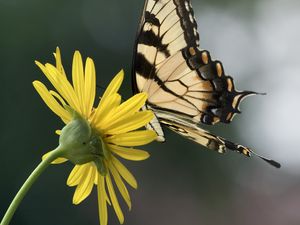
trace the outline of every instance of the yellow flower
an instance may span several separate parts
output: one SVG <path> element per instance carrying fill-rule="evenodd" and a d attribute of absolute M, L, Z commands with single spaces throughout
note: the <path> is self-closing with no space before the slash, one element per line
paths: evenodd
<path fill-rule="evenodd" d="M 50 109 L 61 118 L 64 123 L 69 125 L 74 118 L 74 113 L 79 115 L 88 125 L 88 131 L 93 136 L 90 142 L 92 147 L 88 149 L 89 153 L 87 156 L 86 151 L 78 157 L 79 153 L 72 149 L 69 149 L 69 153 L 64 155 L 64 158 L 59 158 L 51 163 L 61 163 L 69 160 L 76 164 L 69 176 L 67 181 L 67 185 L 76 188 L 73 198 L 73 204 L 79 204 L 90 195 L 94 185 L 97 185 L 100 225 L 106 225 L 108 220 L 107 211 L 107 204 L 112 205 L 121 225 L 124 221 L 124 217 L 117 198 L 112 180 L 114 180 L 116 186 L 129 208 L 131 208 L 131 202 L 128 190 L 124 182 L 125 181 L 133 188 L 137 189 L 137 181 L 128 169 L 116 158 L 118 156 L 124 159 L 138 161 L 149 158 L 149 154 L 145 151 L 132 148 L 132 147 L 146 144 L 154 140 L 157 137 L 153 131 L 143 130 L 137 130 L 147 124 L 153 117 L 152 111 L 140 111 L 140 109 L 145 103 L 147 96 L 145 93 L 138 94 L 121 104 L 121 96 L 117 93 L 122 82 L 124 74 L 123 71 L 119 72 L 110 83 L 96 107 L 94 107 L 96 88 L 96 76 L 95 67 L 92 59 L 87 58 L 84 68 L 80 53 L 76 51 L 73 58 L 72 73 L 73 84 L 69 83 L 62 64 L 60 51 L 57 47 L 55 55 L 56 65 L 36 63 L 57 91 L 47 89 L 45 85 L 39 81 L 34 81 L 33 84 L 38 93 Z M 62 131 L 58 131 L 59 134 L 67 129 L 67 125 Z M 49 152 L 42 157 L 47 157 Z"/>

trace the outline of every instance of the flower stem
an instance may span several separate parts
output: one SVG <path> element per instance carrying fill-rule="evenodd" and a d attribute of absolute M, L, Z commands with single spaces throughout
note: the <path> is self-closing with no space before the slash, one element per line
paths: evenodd
<path fill-rule="evenodd" d="M 30 175 L 20 189 L 14 198 L 4 216 L 2 220 L 0 225 L 8 225 L 14 214 L 16 210 L 28 191 L 33 184 L 41 174 L 51 163 L 53 161 L 62 155 L 62 151 L 59 147 L 50 153 L 48 157 L 41 162 Z"/>

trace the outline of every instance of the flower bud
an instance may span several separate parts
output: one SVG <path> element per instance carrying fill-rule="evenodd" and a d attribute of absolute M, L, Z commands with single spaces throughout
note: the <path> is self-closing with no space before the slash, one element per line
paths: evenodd
<path fill-rule="evenodd" d="M 68 106 L 64 107 L 73 115 L 73 119 L 62 129 L 59 141 L 59 148 L 61 148 L 63 152 L 63 157 L 66 158 L 75 164 L 80 165 L 93 161 L 94 161 L 96 166 L 98 170 L 101 174 L 105 175 L 107 171 L 103 160 L 107 154 L 103 148 L 103 143 L 100 135 L 94 132 L 87 120 L 82 117 L 78 113 Z"/>

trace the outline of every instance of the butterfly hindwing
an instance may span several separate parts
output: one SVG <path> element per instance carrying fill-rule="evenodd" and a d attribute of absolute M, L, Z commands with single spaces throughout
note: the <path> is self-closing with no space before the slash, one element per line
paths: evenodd
<path fill-rule="evenodd" d="M 279 163 L 271 159 L 261 156 L 254 152 L 249 148 L 239 144 L 235 143 L 213 134 L 201 128 L 195 123 L 188 118 L 174 113 L 163 110 L 155 110 L 156 117 L 158 118 L 160 122 L 167 126 L 170 129 L 184 137 L 204 146 L 209 149 L 216 151 L 220 153 L 225 153 L 227 149 L 244 155 L 245 156 L 250 157 L 251 155 L 255 155 L 263 160 L 278 168 L 282 167 Z"/>

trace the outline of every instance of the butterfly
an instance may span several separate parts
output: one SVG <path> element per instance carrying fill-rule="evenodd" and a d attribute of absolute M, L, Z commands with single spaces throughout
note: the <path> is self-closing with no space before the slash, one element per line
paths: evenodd
<path fill-rule="evenodd" d="M 222 63 L 212 59 L 208 50 L 200 50 L 199 36 L 196 22 L 190 0 L 145 0 L 144 7 L 135 45 L 132 72 L 132 80 L 134 93 L 144 92 L 148 93 L 148 100 L 143 109 L 151 109 L 156 117 L 146 126 L 158 134 L 157 141 L 161 142 L 165 140 L 162 124 L 175 132 L 197 143 L 220 153 L 225 153 L 227 149 L 237 152 L 249 157 L 253 154 L 279 169 L 280 163 L 264 157 L 254 152 L 249 148 L 213 134 L 200 127 L 201 124 L 212 125 L 219 123 L 230 123 L 236 114 L 240 113 L 239 104 L 246 96 L 259 94 L 252 91 L 237 91 L 234 85 L 233 78 L 226 75 Z"/>

